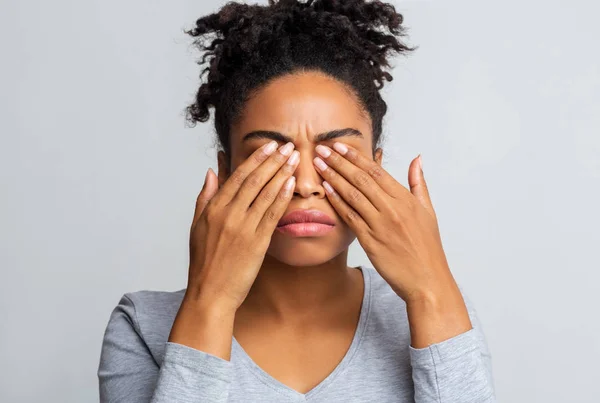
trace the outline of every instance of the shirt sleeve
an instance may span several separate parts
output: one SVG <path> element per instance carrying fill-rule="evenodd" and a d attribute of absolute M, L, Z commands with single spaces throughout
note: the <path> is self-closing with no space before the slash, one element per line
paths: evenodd
<path fill-rule="evenodd" d="M 129 295 L 125 294 L 111 314 L 103 340 L 98 371 L 100 402 L 155 403 L 181 403 L 194 402 L 223 403 L 227 401 L 229 385 L 233 375 L 232 363 L 217 356 L 176 343 L 167 342 L 162 365 L 158 365 L 145 342 L 137 320 L 135 305 Z"/>
<path fill-rule="evenodd" d="M 416 403 L 492 403 L 496 402 L 492 371 L 491 355 L 475 309 L 463 291 L 463 298 L 468 310 L 472 325 L 471 330 L 439 343 L 420 349 L 409 346 Z"/>

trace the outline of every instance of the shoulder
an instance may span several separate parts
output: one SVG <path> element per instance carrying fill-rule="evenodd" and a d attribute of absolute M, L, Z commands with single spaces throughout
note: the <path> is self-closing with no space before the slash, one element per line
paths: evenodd
<path fill-rule="evenodd" d="M 150 351 L 157 362 L 161 364 L 165 346 L 168 340 L 169 334 L 185 293 L 185 289 L 174 291 L 165 291 L 143 290 L 127 292 L 122 295 L 111 315 L 105 336 L 110 333 L 122 335 L 117 340 L 125 340 L 130 337 L 140 338 Z"/>
<path fill-rule="evenodd" d="M 174 291 L 166 291 L 142 290 L 124 293 L 118 305 L 124 304 L 133 308 L 138 318 L 146 316 L 159 317 L 169 317 L 176 314 L 181 304 L 185 291 L 185 289 Z"/>

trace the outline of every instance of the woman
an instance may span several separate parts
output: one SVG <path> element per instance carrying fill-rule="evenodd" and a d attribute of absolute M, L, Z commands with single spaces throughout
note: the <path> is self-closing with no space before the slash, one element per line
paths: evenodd
<path fill-rule="evenodd" d="M 272 402 L 295 401 L 332 402 L 495 402 L 489 352 L 475 312 L 453 279 L 443 250 L 436 219 L 423 174 L 421 159 L 416 157 L 409 166 L 409 190 L 401 185 L 382 168 L 381 132 L 386 106 L 379 93 L 384 81 L 393 79 L 385 69 L 390 55 L 415 50 L 402 43 L 402 17 L 392 5 L 379 2 L 322 0 L 312 1 L 283 0 L 264 6 L 229 3 L 218 12 L 199 19 L 190 33 L 205 52 L 208 76 L 187 111 L 191 122 L 207 122 L 211 106 L 215 111 L 215 125 L 222 150 L 218 152 L 218 176 L 210 168 L 198 197 L 190 237 L 190 262 L 187 288 L 176 292 L 139 291 L 125 294 L 112 313 L 104 337 L 98 374 L 102 402 Z M 347 267 L 348 247 L 356 237 L 374 267 Z"/>

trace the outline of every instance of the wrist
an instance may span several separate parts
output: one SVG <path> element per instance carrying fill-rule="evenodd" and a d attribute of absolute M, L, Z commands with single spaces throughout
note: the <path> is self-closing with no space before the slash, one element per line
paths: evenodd
<path fill-rule="evenodd" d="M 436 291 L 432 290 L 422 291 L 413 294 L 406 302 L 406 306 L 411 335 L 411 345 L 415 348 L 423 348 L 435 343 L 441 342 L 472 329 L 470 318 L 460 291 L 457 286 L 444 290 Z"/>
<path fill-rule="evenodd" d="M 182 308 L 184 305 L 186 310 L 190 310 L 203 317 L 208 319 L 213 318 L 221 318 L 225 319 L 229 317 L 235 317 L 238 308 L 234 304 L 204 292 L 194 295 L 186 291 L 186 293 L 182 301 Z"/>
<path fill-rule="evenodd" d="M 228 306 L 211 303 L 205 300 L 194 300 L 188 294 L 183 300 L 175 319 L 169 336 L 168 341 L 184 345 L 222 358 L 226 360 L 230 360 L 231 346 L 235 317 L 235 310 Z"/>
<path fill-rule="evenodd" d="M 448 268 L 443 270 L 437 270 L 427 279 L 420 284 L 415 284 L 405 289 L 402 297 L 407 305 L 426 308 L 426 307 L 433 308 L 443 304 L 444 301 L 460 299 L 462 302 L 462 295 L 453 275 Z"/>

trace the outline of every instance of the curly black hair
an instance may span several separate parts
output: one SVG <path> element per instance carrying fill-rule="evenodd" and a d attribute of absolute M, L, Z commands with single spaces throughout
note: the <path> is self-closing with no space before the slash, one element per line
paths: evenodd
<path fill-rule="evenodd" d="M 194 43 L 205 55 L 197 62 L 201 66 L 209 62 L 200 75 L 200 80 L 208 72 L 207 81 L 201 84 L 195 96 L 195 101 L 186 108 L 186 120 L 193 126 L 198 122 L 205 122 L 210 118 L 209 107 L 215 108 L 215 127 L 220 145 L 230 161 L 230 129 L 240 115 L 244 103 L 258 90 L 274 78 L 300 71 L 320 71 L 345 84 L 356 95 L 361 107 L 371 117 L 373 136 L 373 151 L 378 147 L 382 130 L 382 123 L 387 107 L 379 92 L 386 80 L 391 82 L 392 76 L 384 69 L 390 67 L 388 58 L 393 52 L 402 54 L 416 50 L 399 41 L 407 29 L 402 26 L 403 16 L 390 4 L 379 1 L 351 0 L 310 0 L 303 2 L 296 0 L 269 0 L 268 5 L 253 5 L 229 2 L 217 12 L 197 19 L 194 29 L 184 31 L 195 38 Z"/>

